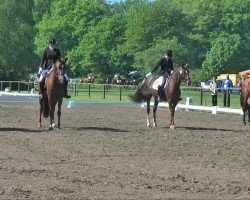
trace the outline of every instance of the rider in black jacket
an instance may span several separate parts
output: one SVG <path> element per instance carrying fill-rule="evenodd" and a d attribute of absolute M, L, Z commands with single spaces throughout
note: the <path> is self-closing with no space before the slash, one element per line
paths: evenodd
<path fill-rule="evenodd" d="M 45 87 L 45 80 L 47 76 L 48 72 L 53 66 L 57 60 L 61 57 L 60 50 L 57 48 L 55 48 L 56 44 L 56 40 L 54 39 L 50 39 L 49 42 L 49 47 L 47 47 L 44 51 L 42 55 L 39 72 L 40 71 L 39 85 L 41 93 L 41 99 L 46 90 Z M 67 90 L 68 78 L 66 72 L 64 75 L 64 84 L 65 82 L 64 91 L 64 97 L 68 99 L 72 97 L 69 94 L 68 96 Z"/>
<path fill-rule="evenodd" d="M 163 94 L 163 89 L 167 79 L 168 79 L 173 71 L 173 65 L 172 54 L 172 50 L 167 50 L 164 55 L 164 57 L 159 60 L 155 65 L 152 71 L 151 72 L 151 73 L 155 72 L 160 66 L 160 70 L 158 74 L 159 78 L 161 76 L 163 77 L 163 81 L 162 81 L 161 85 L 158 86 L 158 103 L 161 99 L 160 100 L 162 92 Z"/>

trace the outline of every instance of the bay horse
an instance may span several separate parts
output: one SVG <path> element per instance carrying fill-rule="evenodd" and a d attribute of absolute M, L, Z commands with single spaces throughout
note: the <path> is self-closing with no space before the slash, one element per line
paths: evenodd
<path fill-rule="evenodd" d="M 55 106 L 58 105 L 57 115 L 58 117 L 58 121 L 57 125 L 60 130 L 61 124 L 60 120 L 61 118 L 61 106 L 63 101 L 64 91 L 64 74 L 66 66 L 66 60 L 60 59 L 54 64 L 54 65 L 51 69 L 48 76 L 46 80 L 46 92 L 43 98 L 39 100 L 40 104 L 39 121 L 38 127 L 42 127 L 42 113 L 44 118 L 48 118 L 48 116 L 50 117 L 49 128 L 49 130 L 53 130 L 55 126 L 54 119 Z"/>
<path fill-rule="evenodd" d="M 175 128 L 174 120 L 175 108 L 180 98 L 181 93 L 180 88 L 180 82 L 185 81 L 187 85 L 191 85 L 191 80 L 189 76 L 189 71 L 187 67 L 187 65 L 181 65 L 177 70 L 172 73 L 170 77 L 164 90 L 164 95 L 161 100 L 167 101 L 169 105 L 170 115 L 170 129 Z M 153 127 L 157 127 L 156 120 L 156 114 L 158 103 L 157 99 L 158 93 L 157 89 L 153 88 L 154 81 L 158 78 L 154 76 L 148 76 L 150 77 L 146 77 L 144 81 L 135 94 L 132 96 L 132 100 L 139 103 L 145 101 L 147 105 L 147 127 L 150 127 L 150 116 L 149 118 L 150 110 L 150 103 L 152 96 L 154 97 L 153 116 Z"/>
<path fill-rule="evenodd" d="M 243 113 L 243 124 L 246 125 L 246 122 L 245 117 L 247 111 L 248 113 L 248 122 L 250 126 L 250 105 L 248 103 L 248 98 L 250 95 L 250 80 L 249 78 L 247 79 L 242 82 L 241 89 L 241 105 Z"/>

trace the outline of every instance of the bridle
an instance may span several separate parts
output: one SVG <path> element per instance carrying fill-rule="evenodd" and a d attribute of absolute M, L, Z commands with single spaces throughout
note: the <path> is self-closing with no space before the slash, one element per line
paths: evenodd
<path fill-rule="evenodd" d="M 180 69 L 179 74 L 180 74 L 179 78 L 182 77 L 181 80 L 183 80 L 185 82 L 189 81 L 190 78 L 189 78 L 188 74 L 189 72 L 187 68 L 185 67 L 184 67 Z"/>

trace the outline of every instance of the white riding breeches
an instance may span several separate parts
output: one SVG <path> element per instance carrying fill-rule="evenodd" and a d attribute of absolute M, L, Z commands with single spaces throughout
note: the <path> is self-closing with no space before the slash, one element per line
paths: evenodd
<path fill-rule="evenodd" d="M 43 69 L 40 75 L 39 82 L 42 82 L 43 80 L 44 79 L 48 76 L 49 72 L 49 70 L 45 69 L 44 71 Z"/>
<path fill-rule="evenodd" d="M 45 69 L 44 71 L 43 69 L 40 75 L 39 82 L 42 82 L 44 78 L 45 79 L 48 77 L 50 70 Z M 65 81 L 69 81 L 69 79 L 67 73 L 64 74 L 64 79 Z"/>

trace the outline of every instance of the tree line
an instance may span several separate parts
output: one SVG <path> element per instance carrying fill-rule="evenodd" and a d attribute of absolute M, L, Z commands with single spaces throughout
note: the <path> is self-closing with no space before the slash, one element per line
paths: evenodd
<path fill-rule="evenodd" d="M 111 3 L 105 0 L 0 0 L 0 80 L 23 80 L 28 79 L 29 74 L 34 73 L 38 70 L 41 53 L 48 44 L 48 39 L 54 37 L 58 41 L 57 45 L 63 56 L 68 58 L 68 72 L 71 78 L 80 77 L 90 73 L 95 74 L 100 81 L 116 74 L 126 75 L 130 72 L 136 70 L 144 74 L 149 72 L 156 61 L 161 57 L 166 49 L 173 49 L 174 66 L 178 68 L 179 64 L 188 63 L 191 70 L 191 75 L 194 84 L 198 85 L 200 81 L 221 73 L 236 73 L 250 68 L 250 63 L 249 59 L 250 51 L 250 0 L 169 0 L 126 0 L 119 3 Z"/>

